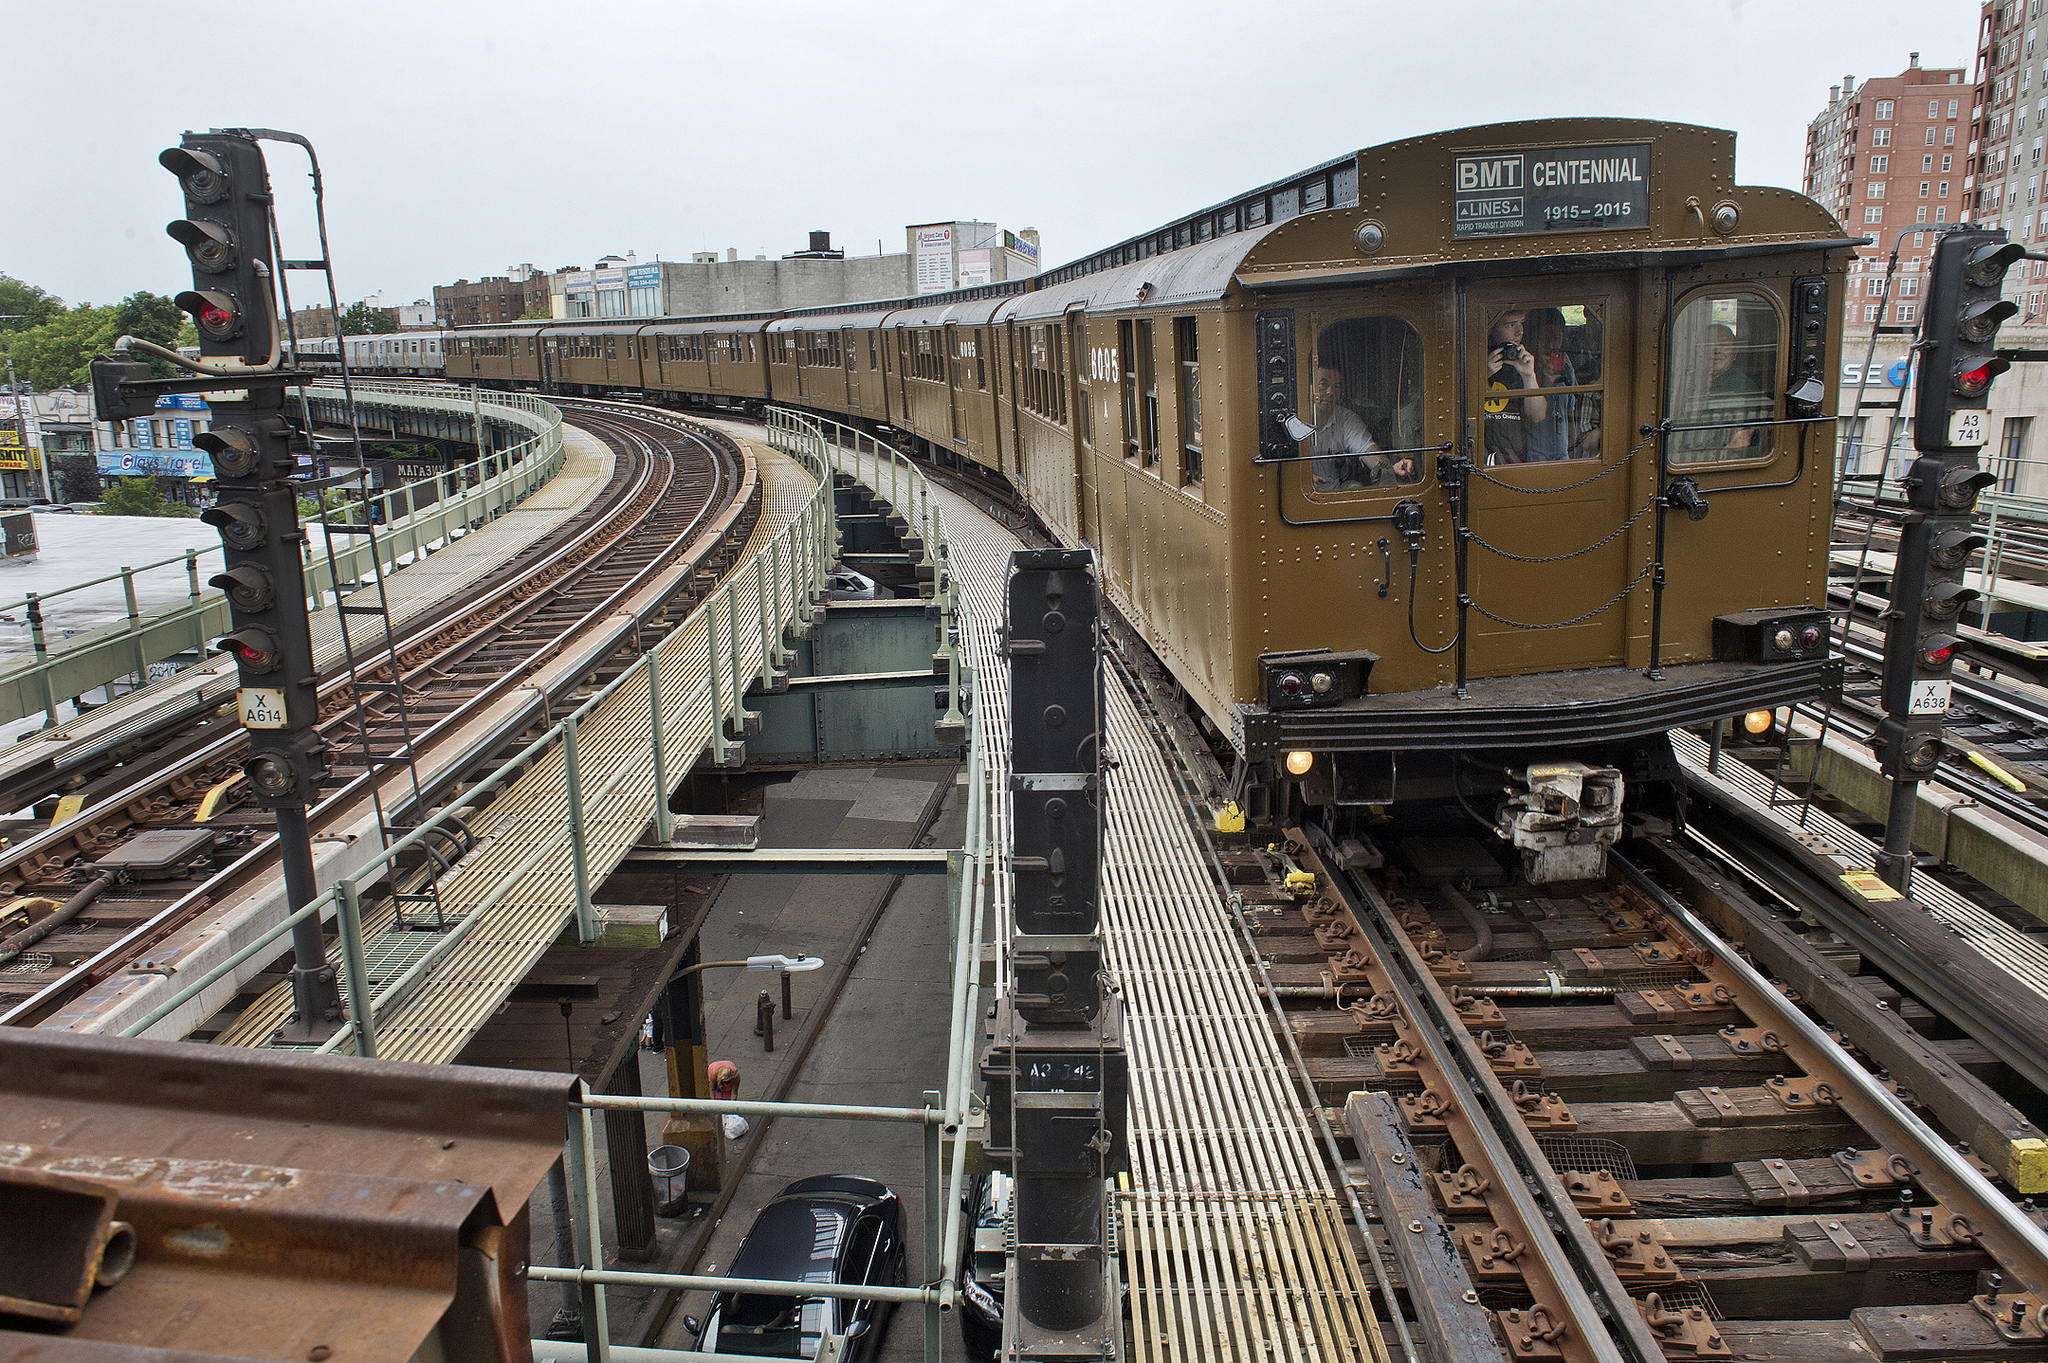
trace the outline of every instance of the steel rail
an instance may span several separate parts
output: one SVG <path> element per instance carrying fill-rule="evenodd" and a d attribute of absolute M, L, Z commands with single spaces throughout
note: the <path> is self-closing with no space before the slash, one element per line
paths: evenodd
<path fill-rule="evenodd" d="M 183 926 L 186 920 L 218 901 L 216 896 L 256 873 L 275 852 L 278 839 L 272 834 L 262 837 L 226 867 L 36 992 L 0 1015 L 0 1026 L 18 1025 L 64 1000 L 65 992 L 95 981 L 135 952 Z M 174 768 L 159 772 L 111 796 L 62 825 L 55 826 L 9 850 L 4 864 L 10 865 L 66 841 L 104 811 L 144 798 L 188 770 L 228 756 L 247 739 L 240 731 L 230 731 Z M 320 827 L 347 801 L 360 799 L 374 773 L 366 772 L 331 793 L 308 811 L 309 821 Z M 493 685 L 422 731 L 415 743 L 424 749 L 453 723 L 458 723 L 503 688 Z M 623 499 L 629 503 L 657 472 L 651 465 L 642 465 L 638 483 Z M 439 627 L 431 623 L 420 626 L 410 640 L 425 640 Z M 330 695 L 348 683 L 338 675 L 324 689 Z M 600 517 L 584 533 L 593 535 L 606 524 Z M 499 585 L 500 596 L 517 584 L 507 583 Z M 472 599 L 460 608 L 467 611 L 479 603 Z M 549 557 L 550 563 L 570 546 L 565 546 Z"/>
<path fill-rule="evenodd" d="M 1627 859 L 1610 850 L 1609 861 L 1631 885 L 1648 897 L 1699 946 L 1705 948 L 1733 981 L 1738 1005 L 1754 1024 L 1775 1026 L 1793 1034 L 1785 1050 L 1810 1076 L 1820 1069 L 1837 1088 L 1839 1105 L 1873 1138 L 1894 1154 L 1907 1153 L 1919 1167 L 1913 1178 L 1953 1217 L 1967 1214 L 1966 1233 L 2039 1298 L 2048 1299 L 2048 1235 L 2000 1193 L 1948 1142 L 1851 1057 L 1818 1024 L 1790 1002 L 1725 939 Z"/>
<path fill-rule="evenodd" d="M 2 1015 L 0 1025 L 16 1025 L 62 1001 L 63 992 L 106 975 L 106 970 L 216 902 L 224 892 L 257 872 L 277 849 L 275 834 L 260 839 L 234 862 Z M 711 454 L 718 481 L 687 527 L 623 588 L 610 594 L 604 603 L 529 651 L 529 657 L 542 660 L 557 651 L 567 639 L 592 626 L 616 601 L 645 582 L 719 505 L 718 496 L 731 477 L 726 458 L 713 443 L 664 415 L 661 421 L 697 441 Z M 414 744 L 422 751 L 429 750 L 520 681 L 521 672 L 511 672 L 486 686 L 420 732 Z M 136 798 L 169 781 L 178 772 L 226 756 L 245 739 L 239 732 L 226 734 L 175 770 L 161 773 L 99 804 L 62 828 L 70 831 L 99 811 Z M 317 825 L 364 796 L 376 772 L 363 772 L 329 794 L 308 812 Z M 642 464 L 638 484 L 619 500 L 629 504 L 652 480 L 662 465 L 650 459 Z M 71 834 L 54 829 L 16 849 L 15 861 L 45 843 L 65 840 Z M 587 539 L 613 527 L 607 517 L 594 519 L 581 538 Z M 408 638 L 409 643 L 426 639 L 443 626 L 429 622 Z M 538 566 L 499 588 L 499 595 L 532 578 Z M 554 563 L 580 540 L 557 547 L 540 566 Z M 639 627 L 637 619 L 612 631 L 621 640 Z M 467 611 L 482 603 L 471 599 L 459 609 Z M 631 533 L 630 527 L 609 541 L 614 544 Z M 346 686 L 345 680 L 337 679 L 328 690 Z M 527 710 L 543 705 L 538 695 Z M 575 683 L 565 678 L 559 690 Z M 462 765 L 453 762 L 450 775 Z"/>
<path fill-rule="evenodd" d="M 1391 928 L 1392 911 L 1368 881 L 1329 869 L 1337 864 L 1336 852 L 1322 828 L 1305 829 L 1311 850 L 1320 856 L 1324 878 L 1374 940 L 1370 948 L 1381 957 L 1387 982 L 1413 1024 L 1413 1034 L 1429 1055 L 1481 1148 L 1477 1153 L 1490 1165 L 1493 1182 L 1522 1223 L 1524 1244 L 1537 1258 L 1562 1300 L 1536 1303 L 1559 1309 L 1570 1319 L 1581 1351 L 1567 1334 L 1552 1341 L 1567 1357 L 1584 1356 L 1606 1363 L 1664 1363 L 1665 1354 L 1551 1165 L 1526 1128 L 1483 1053 L 1453 1009 L 1448 1008 L 1406 934 Z"/>

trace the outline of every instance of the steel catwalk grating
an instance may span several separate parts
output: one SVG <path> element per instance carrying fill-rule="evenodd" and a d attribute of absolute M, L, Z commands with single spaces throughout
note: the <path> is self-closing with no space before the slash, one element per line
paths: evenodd
<path fill-rule="evenodd" d="M 1322 1164 L 1317 1134 L 1301 1104 L 1267 1012 L 1262 1008 L 1229 910 L 1212 881 L 1170 775 L 1131 698 L 1113 681 L 1105 693 L 1107 733 L 1119 765 L 1107 775 L 1102 914 L 1107 966 L 1123 991 L 1131 1081 L 1130 1186 L 1120 1197 L 1123 1272 L 1131 1304 L 1130 1357 L 1140 1360 L 1383 1360 L 1388 1357 L 1336 1190 Z M 1009 847 L 1007 674 L 994 637 L 1004 617 L 1008 558 L 1020 543 L 965 500 L 942 490 L 934 492 L 951 533 L 949 553 L 963 594 L 962 635 L 977 678 L 976 720 L 986 726 L 994 846 Z M 997 875 L 992 935 L 1000 958 L 1009 928 L 1009 876 Z"/>

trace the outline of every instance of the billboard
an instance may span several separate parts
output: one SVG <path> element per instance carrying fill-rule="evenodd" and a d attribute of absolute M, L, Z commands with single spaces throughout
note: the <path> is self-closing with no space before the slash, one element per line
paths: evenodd
<path fill-rule="evenodd" d="M 624 271 L 625 286 L 629 288 L 657 287 L 661 281 L 661 266 L 657 263 L 630 267 Z"/>
<path fill-rule="evenodd" d="M 954 287 L 953 244 L 953 226 L 949 224 L 917 227 L 913 229 L 916 293 L 921 294 L 945 291 Z"/>
<path fill-rule="evenodd" d="M 957 258 L 958 280 L 959 286 L 963 288 L 985 285 L 991 281 L 991 251 L 986 249 L 960 251 Z"/>
<path fill-rule="evenodd" d="M 1006 230 L 1002 235 L 1004 249 L 1022 256 L 1035 263 L 1039 257 L 1038 247 Z"/>

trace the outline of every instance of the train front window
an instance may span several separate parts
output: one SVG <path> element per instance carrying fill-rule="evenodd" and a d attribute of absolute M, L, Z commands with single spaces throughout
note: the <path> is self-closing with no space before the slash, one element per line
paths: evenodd
<path fill-rule="evenodd" d="M 1765 297 L 1743 291 L 1721 290 L 1697 293 L 1680 307 L 1671 331 L 1669 420 L 1680 428 L 1669 437 L 1667 461 L 1674 465 L 1754 460 L 1772 453 L 1772 429 L 1743 423 L 1771 421 L 1778 413 L 1779 333 L 1777 313 Z"/>
<path fill-rule="evenodd" d="M 1423 444 L 1422 346 L 1415 330 L 1400 317 L 1353 317 L 1324 326 L 1318 331 L 1313 365 L 1306 367 L 1306 403 L 1289 425 L 1291 435 L 1306 443 L 1315 490 L 1337 493 L 1419 481 L 1423 474 L 1425 458 L 1410 451 Z"/>
<path fill-rule="evenodd" d="M 1601 454 L 1603 344 L 1604 330 L 1601 304 L 1585 303 L 1517 305 L 1497 311 L 1490 317 L 1484 344 L 1484 381 L 1480 404 L 1487 464 L 1502 465 L 1596 458 Z"/>

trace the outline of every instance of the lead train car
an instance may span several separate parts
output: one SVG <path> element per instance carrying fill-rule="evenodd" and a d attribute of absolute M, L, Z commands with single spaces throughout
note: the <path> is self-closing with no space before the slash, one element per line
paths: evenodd
<path fill-rule="evenodd" d="M 1820 206 L 1788 190 L 1735 186 L 1732 132 L 1644 121 L 1578 119 L 1472 128 L 1366 149 L 1023 283 L 775 318 L 548 324 L 546 337 L 646 335 L 655 347 L 758 334 L 761 352 L 712 386 L 649 358 L 600 382 L 653 395 L 776 401 L 912 434 L 922 452 L 949 450 L 1007 475 L 1056 537 L 1097 549 L 1107 592 L 1238 756 L 1236 784 L 1253 818 L 1286 814 L 1297 800 L 1344 809 L 1421 797 L 1478 800 L 1543 879 L 1586 873 L 1589 847 L 1613 839 L 1623 778 L 1668 772 L 1664 730 L 1821 694 L 1838 675 L 1827 659 L 1824 596 L 1841 284 L 1853 242 Z"/>

